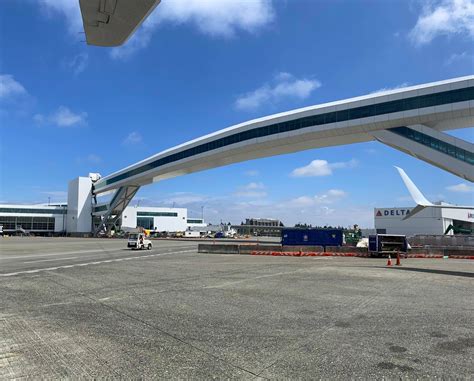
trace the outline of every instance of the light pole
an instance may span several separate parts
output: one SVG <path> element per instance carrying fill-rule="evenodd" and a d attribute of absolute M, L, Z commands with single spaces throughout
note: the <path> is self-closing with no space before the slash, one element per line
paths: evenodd
<path fill-rule="evenodd" d="M 203 213 L 204 207 L 202 204 L 201 209 L 201 216 L 202 222 L 204 222 Z"/>
<path fill-rule="evenodd" d="M 50 206 L 50 198 L 52 198 L 48 196 L 48 206 Z"/>

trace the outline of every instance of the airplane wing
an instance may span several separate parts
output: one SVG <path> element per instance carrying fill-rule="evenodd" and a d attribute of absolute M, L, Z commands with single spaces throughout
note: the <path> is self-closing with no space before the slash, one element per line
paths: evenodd
<path fill-rule="evenodd" d="M 433 206 L 433 204 L 427 200 L 421 192 L 412 181 L 408 176 L 403 169 L 395 166 L 407 188 L 411 196 L 417 205 L 428 206 Z"/>
<path fill-rule="evenodd" d="M 87 43 L 91 45 L 109 47 L 122 45 L 134 32 L 138 27 L 148 16 L 160 2 L 160 0 L 79 0 L 80 6 Z"/>
<path fill-rule="evenodd" d="M 472 206 L 445 205 L 436 205 L 427 200 L 425 197 L 413 182 L 408 176 L 403 169 L 395 166 L 407 188 L 411 196 L 417 205 L 409 214 L 405 216 L 402 220 L 405 220 L 409 218 L 418 213 L 427 207 L 439 208 L 448 209 L 472 209 Z"/>

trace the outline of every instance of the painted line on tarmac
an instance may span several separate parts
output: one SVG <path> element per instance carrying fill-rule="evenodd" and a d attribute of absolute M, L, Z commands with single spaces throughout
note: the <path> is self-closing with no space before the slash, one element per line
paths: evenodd
<path fill-rule="evenodd" d="M 60 252 L 52 253 L 48 252 L 42 253 L 38 253 L 31 255 L 24 255 L 4 256 L 0 257 L 0 259 L 4 260 L 9 259 L 25 259 L 30 258 L 45 257 L 63 255 L 94 253 L 100 254 L 107 253 L 107 254 L 111 253 L 115 253 L 123 251 L 125 247 L 121 246 L 116 248 L 105 249 L 105 250 L 101 247 L 91 250 L 85 250 L 65 252 Z M 173 246 L 166 246 L 164 247 L 160 247 L 160 249 L 173 249 Z M 188 247 L 190 246 L 178 246 L 174 248 L 181 248 Z"/>
<path fill-rule="evenodd" d="M 65 258 L 47 259 L 31 261 L 22 262 L 26 264 L 33 263 L 42 262 L 53 261 L 57 261 L 71 259 L 75 259 L 79 257 L 65 257 Z"/>
<path fill-rule="evenodd" d="M 25 274 L 32 274 L 40 272 L 51 271 L 61 269 L 65 269 L 84 266 L 104 264 L 105 263 L 110 263 L 130 260 L 134 260 L 162 256 L 177 254 L 182 253 L 196 252 L 196 248 L 191 250 L 188 250 L 157 254 L 142 255 L 138 256 L 121 258 L 90 262 L 70 265 L 66 265 L 46 268 L 36 269 L 31 270 L 14 272 L 12 273 L 0 274 L 0 277 L 7 277 Z"/>
<path fill-rule="evenodd" d="M 102 250 L 99 248 L 93 250 L 89 250 L 73 251 L 69 252 L 47 253 L 37 253 L 33 255 L 25 255 L 9 256 L 1 257 L 1 259 L 20 259 L 33 258 L 40 257 L 53 256 L 64 255 L 77 254 L 90 253 L 94 253 L 101 252 L 101 251 Z M 112 249 L 109 251 L 118 251 L 123 249 L 121 248 L 117 248 L 119 249 Z"/>

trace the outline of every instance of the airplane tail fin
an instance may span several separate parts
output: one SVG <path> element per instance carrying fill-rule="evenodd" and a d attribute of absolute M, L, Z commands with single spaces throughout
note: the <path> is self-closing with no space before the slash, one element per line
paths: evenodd
<path fill-rule="evenodd" d="M 407 216 L 402 219 L 404 220 L 411 217 L 415 214 L 419 212 L 427 207 L 433 206 L 433 204 L 425 198 L 425 197 L 408 176 L 403 169 L 395 166 L 401 177 L 411 196 L 417 205 Z"/>

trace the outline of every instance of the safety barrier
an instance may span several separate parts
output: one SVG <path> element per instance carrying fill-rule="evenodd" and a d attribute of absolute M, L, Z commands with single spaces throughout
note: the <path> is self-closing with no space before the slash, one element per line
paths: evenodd
<path fill-rule="evenodd" d="M 322 257 L 367 257 L 370 256 L 366 253 L 339 253 L 317 252 L 305 252 L 301 251 L 297 252 L 286 252 L 264 251 L 251 251 L 251 255 L 275 256 L 284 256 L 307 257 L 317 257 L 315 256 Z"/>
<path fill-rule="evenodd" d="M 259 256 L 280 256 L 303 257 L 367 257 L 371 256 L 367 253 L 345 253 L 323 252 L 305 252 L 301 251 L 297 252 L 288 252 L 266 251 L 252 251 L 250 255 Z M 445 258 L 454 259 L 465 259 L 474 260 L 474 256 L 462 256 L 452 255 L 448 256 L 427 254 L 409 254 L 402 257 L 407 258 L 414 258 L 441 259 Z"/>

